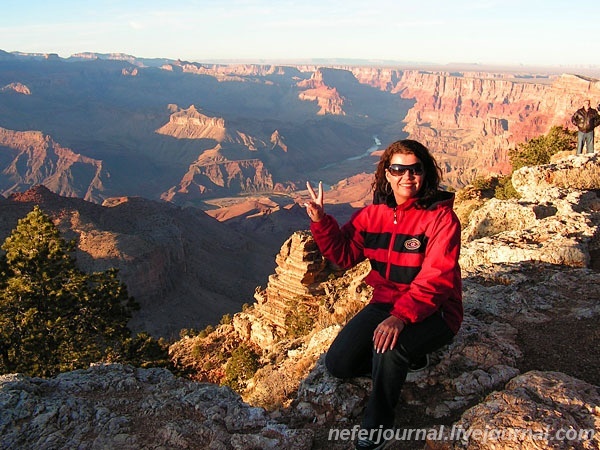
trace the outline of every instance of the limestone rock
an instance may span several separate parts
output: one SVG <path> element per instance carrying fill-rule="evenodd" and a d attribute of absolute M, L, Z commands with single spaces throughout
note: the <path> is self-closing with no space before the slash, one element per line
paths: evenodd
<path fill-rule="evenodd" d="M 271 420 L 263 409 L 252 407 L 242 402 L 241 398 L 228 388 L 205 383 L 194 383 L 174 376 L 165 369 L 139 369 L 116 364 L 94 366 L 87 370 L 65 373 L 51 379 L 28 378 L 21 375 L 0 376 L 0 447 L 39 450 L 61 448 L 90 449 L 94 448 L 151 449 L 230 449 L 263 448 L 309 450 L 312 445 L 312 432 L 307 430 L 295 430 Z"/>
<path fill-rule="evenodd" d="M 315 367 L 299 386 L 297 397 L 295 401 L 295 413 L 306 420 L 313 420 L 320 424 L 348 421 L 357 417 L 363 410 L 370 391 L 371 383 L 370 378 L 362 377 L 346 380 L 341 380 L 330 375 L 324 364 L 324 357 L 321 357 Z"/>
<path fill-rule="evenodd" d="M 581 190 L 598 189 L 600 180 L 600 159 L 597 152 L 593 154 L 570 155 L 553 163 L 541 166 L 524 167 L 514 172 L 512 178 L 513 185 L 518 192 L 528 199 L 534 200 L 551 188 L 557 188 L 565 190 Z"/>
<path fill-rule="evenodd" d="M 517 263 L 523 261 L 537 261 L 579 267 L 589 267 L 593 264 L 592 256 L 600 247 L 598 232 L 600 221 L 600 199 L 593 190 L 575 190 L 573 184 L 588 189 L 600 189 L 600 161 L 595 154 L 569 157 L 556 163 L 541 166 L 520 168 L 513 175 L 513 184 L 523 197 L 518 200 L 505 200 L 491 199 L 471 215 L 462 237 L 464 244 L 461 250 L 461 266 L 465 268 L 492 263 Z"/>
<path fill-rule="evenodd" d="M 257 291 L 255 297 L 257 301 L 255 311 L 273 325 L 278 328 L 280 332 L 284 332 L 286 327 L 285 320 L 291 305 L 305 301 L 311 302 L 315 297 L 324 293 L 323 288 L 320 283 L 324 281 L 330 272 L 325 261 L 322 257 L 310 233 L 300 231 L 295 233 L 282 245 L 281 250 L 276 258 L 277 266 L 274 274 L 269 277 L 267 288 L 263 291 Z"/>
<path fill-rule="evenodd" d="M 553 449 L 557 448 L 596 449 L 600 447 L 600 435 L 596 432 L 600 427 L 600 391 L 598 387 L 558 372 L 547 372 L 531 371 L 512 379 L 502 391 L 492 393 L 481 403 L 466 411 L 461 418 L 453 427 L 454 433 L 447 431 L 443 438 L 435 442 L 429 442 L 427 448 L 452 450 L 467 449 L 471 450 L 514 449 L 526 450 L 531 449 Z"/>
<path fill-rule="evenodd" d="M 31 95 L 31 92 L 29 88 L 25 85 L 21 83 L 17 82 L 15 83 L 10 83 L 4 87 L 0 88 L 0 93 L 7 92 L 14 92 L 18 94 L 27 95 Z"/>

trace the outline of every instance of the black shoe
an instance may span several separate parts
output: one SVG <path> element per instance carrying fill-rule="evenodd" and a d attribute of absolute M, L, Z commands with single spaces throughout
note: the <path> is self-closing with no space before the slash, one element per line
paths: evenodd
<path fill-rule="evenodd" d="M 411 359 L 409 363 L 409 372 L 415 372 L 420 371 L 425 369 L 429 366 L 430 362 L 429 356 L 430 355 L 426 354 L 421 357 L 415 359 Z"/>
<path fill-rule="evenodd" d="M 368 439 L 359 439 L 356 444 L 355 449 L 358 450 L 380 450 L 384 449 L 385 445 L 387 444 L 387 440 L 383 440 L 380 442 L 376 443 Z"/>

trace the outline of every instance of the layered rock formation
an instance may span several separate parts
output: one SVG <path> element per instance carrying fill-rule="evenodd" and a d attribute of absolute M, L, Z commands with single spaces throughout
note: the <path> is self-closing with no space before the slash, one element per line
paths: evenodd
<path fill-rule="evenodd" d="M 179 184 L 162 194 L 161 199 L 180 204 L 199 202 L 211 196 L 239 194 L 258 192 L 270 192 L 274 190 L 273 177 L 260 159 L 234 160 L 221 160 L 221 158 L 212 162 L 207 162 L 204 158 L 207 153 L 212 153 L 214 149 L 203 153 L 200 158 L 191 165 Z"/>
<path fill-rule="evenodd" d="M 261 139 L 252 136 L 239 130 L 228 130 L 223 118 L 207 116 L 200 113 L 193 104 L 187 109 L 181 109 L 175 105 L 168 105 L 172 112 L 169 123 L 157 129 L 156 133 L 170 136 L 180 139 L 208 140 L 208 142 L 217 142 L 216 146 L 204 150 L 190 166 L 178 185 L 171 188 L 161 195 L 161 199 L 179 204 L 196 203 L 208 197 L 214 197 L 218 195 L 232 195 L 256 192 L 269 192 L 283 190 L 275 184 L 272 176 L 262 160 L 258 157 L 247 158 L 248 152 L 255 152 L 260 149 L 280 149 L 286 152 L 288 147 L 283 142 L 285 138 L 276 130 L 270 136 L 270 145 Z"/>
<path fill-rule="evenodd" d="M 291 70 L 295 71 L 295 75 L 300 75 L 299 71 L 293 68 L 274 65 L 238 64 L 233 65 L 223 64 L 201 64 L 181 60 L 162 65 L 161 69 L 171 71 L 179 70 L 185 73 L 189 73 L 199 75 L 208 75 L 215 78 L 221 82 L 242 81 L 246 81 L 261 82 L 261 78 L 282 75 Z"/>
<path fill-rule="evenodd" d="M 54 192 L 65 196 L 82 198 L 89 201 L 98 201 L 101 193 L 104 189 L 103 183 L 109 176 L 101 161 L 78 154 L 56 142 L 49 136 L 37 131 L 31 131 L 21 132 L 0 128 L 0 148 L 2 152 L 0 160 L 0 171 L 2 175 L 0 182 L 0 192 L 5 195 L 24 190 L 33 185 L 44 184 Z M 73 179 L 77 179 L 77 183 L 73 183 Z"/>
<path fill-rule="evenodd" d="M 457 187 L 463 186 L 479 175 L 510 172 L 509 150 L 514 149 L 518 144 L 548 132 L 553 125 L 572 127 L 569 119 L 585 98 L 600 96 L 600 84 L 597 80 L 575 75 L 557 75 L 501 74 L 477 72 L 430 72 L 415 70 L 358 67 L 342 69 L 305 68 L 311 76 L 297 82 L 300 99 L 318 102 L 317 114 L 343 116 L 348 114 L 381 119 L 370 102 L 381 103 L 380 108 L 399 107 L 382 103 L 372 94 L 364 95 L 358 86 L 353 86 L 342 74 L 350 74 L 356 82 L 376 88 L 393 96 L 408 100 L 412 106 L 397 111 L 398 119 L 404 122 L 404 132 L 428 146 L 437 156 L 445 173 L 445 179 L 448 184 Z M 241 73 L 257 76 L 262 72 L 246 68 Z M 392 138 L 402 137 L 397 129 Z M 293 69 L 279 68 L 282 74 Z M 224 73 L 226 68 L 220 67 L 218 73 Z M 338 74 L 335 76 L 324 76 L 329 72 Z M 391 119 L 387 116 L 381 124 Z M 353 111 L 360 104 L 360 111 Z"/>
<path fill-rule="evenodd" d="M 219 143 L 230 143 L 243 146 L 251 151 L 255 151 L 260 148 L 265 148 L 269 146 L 262 140 L 249 135 L 239 130 L 233 130 L 229 131 L 225 123 L 225 119 L 221 117 L 210 117 L 199 112 L 193 104 L 187 109 L 183 109 L 171 103 L 167 108 L 172 112 L 168 123 L 156 130 L 156 133 L 173 137 L 180 139 L 208 139 L 213 140 Z M 272 149 L 278 146 L 283 139 L 276 129 L 271 136 L 270 141 L 273 146 Z"/>
<path fill-rule="evenodd" d="M 270 275 L 266 289 L 257 288 L 254 296 L 256 303 L 253 313 L 238 317 L 235 323 L 236 330 L 244 340 L 250 340 L 262 347 L 266 347 L 285 334 L 286 330 L 286 318 L 293 306 L 308 302 L 313 304 L 315 297 L 324 294 L 324 288 L 321 284 L 331 272 L 327 266 L 310 234 L 306 232 L 296 232 L 285 242 L 276 258 L 277 267 L 274 274 Z"/>
<path fill-rule="evenodd" d="M 494 172 L 505 173 L 510 169 L 508 150 L 529 139 L 547 133 L 552 126 L 558 125 L 572 128 L 570 117 L 586 98 L 598 98 L 600 94 L 600 82 L 595 79 L 573 75 L 537 77 L 524 74 L 521 78 L 514 74 L 473 73 L 469 72 L 453 73 L 367 68 L 352 68 L 353 75 L 362 82 L 416 101 L 404 119 L 409 136 L 420 141 L 439 154 L 450 182 L 455 185 L 465 185 L 479 172 L 484 173 Z"/>
<path fill-rule="evenodd" d="M 510 171 L 509 151 L 523 141 L 547 132 L 554 125 L 570 125 L 569 118 L 585 97 L 599 98 L 599 81 L 581 76 L 528 73 L 495 73 L 394 68 L 245 65 L 210 65 L 181 61 L 147 60 L 119 54 L 79 54 L 68 60 L 47 61 L 48 55 L 4 54 L 8 62 L 0 67 L 4 79 L 11 80 L 0 106 L 0 126 L 14 130 L 35 129 L 87 160 L 65 174 L 65 168 L 52 165 L 52 157 L 39 152 L 19 152 L 23 165 L 29 167 L 27 176 L 19 172 L 18 180 L 24 188 L 43 181 L 50 186 L 50 178 L 61 178 L 57 193 L 83 195 L 98 202 L 115 195 L 138 195 L 155 199 L 162 198 L 181 204 L 198 203 L 198 198 L 235 195 L 301 185 L 308 179 L 322 179 L 329 185 L 373 170 L 372 159 L 361 157 L 375 134 L 385 144 L 406 136 L 420 140 L 434 151 L 446 175 L 446 183 L 458 189 L 479 175 Z M 218 171 L 239 170 L 234 167 L 209 167 L 195 182 L 199 187 L 185 190 L 192 172 L 207 159 L 205 152 L 216 150 L 221 160 L 256 165 L 259 159 L 263 167 L 229 185 L 217 186 L 209 179 Z M 91 195 L 87 191 L 94 174 L 91 161 L 102 164 L 101 185 L 94 186 Z M 13 161 L 5 155 L 0 161 L 5 168 Z M 12 95 L 16 90 L 32 95 Z M 29 137 L 22 133 L 24 148 Z M 46 158 L 34 163 L 31 158 Z"/>
<path fill-rule="evenodd" d="M 29 88 L 25 85 L 21 83 L 17 82 L 15 83 L 11 83 L 5 86 L 0 89 L 0 93 L 7 92 L 14 92 L 20 94 L 27 95 L 31 95 L 31 92 Z"/>
<path fill-rule="evenodd" d="M 172 112 L 168 123 L 156 130 L 156 133 L 171 136 L 176 138 L 197 139 L 212 139 L 218 142 L 222 142 L 227 139 L 231 140 L 231 137 L 227 135 L 227 131 L 225 125 L 225 121 L 223 118 L 206 116 L 198 111 L 193 104 L 187 109 L 181 109 L 174 105 L 169 105 L 169 108 Z"/>
<path fill-rule="evenodd" d="M 345 100 L 339 94 L 336 88 L 328 86 L 323 82 L 323 72 L 319 69 L 313 73 L 310 79 L 298 82 L 298 86 L 302 91 L 298 94 L 300 99 L 306 101 L 316 101 L 319 106 L 318 115 L 346 115 L 343 107 Z"/>

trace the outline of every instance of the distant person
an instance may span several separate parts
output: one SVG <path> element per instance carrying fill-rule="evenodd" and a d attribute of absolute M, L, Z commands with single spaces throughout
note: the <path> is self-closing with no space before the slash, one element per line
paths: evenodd
<path fill-rule="evenodd" d="M 576 155 L 582 154 L 584 143 L 588 153 L 594 153 L 594 128 L 600 124 L 600 117 L 597 110 L 590 107 L 590 100 L 585 100 L 583 103 L 583 107 L 577 110 L 572 116 L 571 121 L 578 129 L 578 138 Z"/>
<path fill-rule="evenodd" d="M 463 319 L 462 289 L 459 259 L 461 230 L 459 221 L 453 210 L 454 194 L 439 190 L 442 171 L 426 147 L 414 140 L 401 140 L 391 144 L 380 157 L 373 184 L 374 196 L 373 203 L 356 212 L 341 229 L 336 220 L 324 212 L 323 189 L 320 182 L 317 194 L 309 183 L 306 184 L 312 200 L 305 204 L 311 223 L 311 230 L 318 247 L 326 258 L 344 268 L 349 268 L 366 259 L 370 260 L 371 269 L 364 281 L 374 288 L 370 302 L 349 321 L 334 340 L 326 355 L 326 367 L 333 376 L 344 378 L 371 375 L 372 389 L 363 417 L 355 449 L 372 450 L 384 448 L 384 436 L 394 432 L 395 410 L 408 370 L 426 367 L 429 353 L 449 343 L 458 331 Z"/>

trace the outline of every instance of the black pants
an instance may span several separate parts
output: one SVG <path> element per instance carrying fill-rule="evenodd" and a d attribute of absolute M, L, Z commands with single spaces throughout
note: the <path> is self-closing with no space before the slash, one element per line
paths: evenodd
<path fill-rule="evenodd" d="M 391 304 L 369 304 L 353 317 L 340 332 L 328 350 L 325 362 L 328 370 L 334 377 L 347 378 L 371 374 L 373 388 L 362 421 L 362 427 L 368 429 L 378 428 L 381 424 L 384 429 L 393 428 L 395 419 L 394 411 L 407 375 L 409 361 L 420 357 L 437 349 L 450 342 L 454 336 L 439 312 L 418 323 L 407 325 L 399 335 L 395 348 L 382 353 L 376 353 L 373 343 L 373 333 L 378 324 L 390 316 Z"/>

